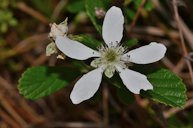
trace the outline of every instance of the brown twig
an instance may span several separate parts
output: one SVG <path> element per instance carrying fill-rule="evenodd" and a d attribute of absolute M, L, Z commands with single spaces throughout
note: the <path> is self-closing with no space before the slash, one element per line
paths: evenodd
<path fill-rule="evenodd" d="M 109 97 L 107 85 L 105 84 L 104 83 L 103 92 L 103 106 L 104 120 L 104 128 L 109 128 L 109 107 L 108 109 L 109 106 L 108 101 Z"/>
<path fill-rule="evenodd" d="M 51 21 L 55 21 L 64 7 L 66 4 L 67 6 L 68 0 L 61 0 L 57 5 L 55 8 L 51 17 Z"/>
<path fill-rule="evenodd" d="M 189 45 L 193 51 L 193 35 L 192 37 L 193 34 L 190 30 L 186 25 L 182 19 L 180 17 L 179 19 L 180 25 L 184 36 L 189 44 Z"/>
<path fill-rule="evenodd" d="M 174 0 L 172 2 L 174 9 L 175 21 L 176 19 L 177 26 L 179 30 L 179 32 L 181 43 L 182 48 L 184 57 L 187 57 L 188 56 L 188 52 L 185 45 L 184 36 L 183 36 L 181 24 L 180 19 L 178 12 L 178 9 L 177 2 L 178 1 Z M 192 83 L 193 86 L 193 75 L 192 66 L 189 60 L 186 59 L 186 61 L 188 68 Z"/>
<path fill-rule="evenodd" d="M 23 120 L 21 116 L 13 109 L 7 100 L 4 100 L 4 97 L 0 97 L 1 104 L 13 118 L 18 122 L 21 126 L 26 127 L 28 126 L 25 120 Z"/>
<path fill-rule="evenodd" d="M 47 39 L 48 41 L 48 36 L 47 38 L 48 34 L 47 33 L 43 33 L 43 34 L 34 35 L 27 38 L 18 43 L 18 45 L 16 45 L 13 49 L 9 49 L 11 50 L 5 52 L 4 54 L 2 51 L 0 58 L 0 59 L 4 60 L 2 59 L 6 59 L 13 56 L 17 55 L 18 53 L 22 53 L 28 51 L 33 48 L 39 43 L 42 42 L 40 43 L 44 43 Z"/>
<path fill-rule="evenodd" d="M 32 16 L 41 22 L 48 25 L 49 23 L 48 19 L 37 11 L 28 6 L 24 3 L 22 2 L 18 2 L 17 4 L 17 8 L 26 13 Z"/>
<path fill-rule="evenodd" d="M 102 124 L 87 123 L 81 122 L 52 122 L 50 123 L 49 123 L 45 126 L 48 126 L 48 128 L 65 127 L 66 128 L 103 128 Z"/>
<path fill-rule="evenodd" d="M 8 124 L 13 128 L 21 128 L 21 126 L 10 117 L 4 112 L 5 111 L 0 110 L 0 116 L 2 120 Z"/>
<path fill-rule="evenodd" d="M 140 15 L 142 9 L 146 1 L 147 0 L 142 0 L 141 4 L 138 9 L 135 16 L 133 21 L 132 22 L 130 26 L 130 29 L 128 31 L 129 35 L 131 33 L 136 23 L 138 18 Z"/>
<path fill-rule="evenodd" d="M 193 99 L 188 100 L 187 102 L 183 108 L 172 108 L 164 112 L 164 117 L 167 118 L 168 118 L 177 113 L 183 110 L 192 106 L 193 106 Z"/>

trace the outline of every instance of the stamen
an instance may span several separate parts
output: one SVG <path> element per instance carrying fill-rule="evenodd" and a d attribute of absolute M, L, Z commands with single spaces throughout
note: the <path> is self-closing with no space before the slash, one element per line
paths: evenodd
<path fill-rule="evenodd" d="M 124 61 L 121 60 L 121 56 L 122 56 L 125 50 L 125 48 L 121 45 L 113 45 L 116 43 L 111 42 L 108 46 L 104 45 L 99 46 L 98 48 L 101 55 L 100 60 L 99 58 L 94 60 L 91 62 L 91 66 L 95 67 L 99 67 L 103 66 L 103 67 L 105 71 L 105 75 L 110 78 L 112 77 L 116 69 L 115 66 L 118 65 L 122 68 L 125 69 L 127 68 L 127 66 Z M 119 44 L 117 40 L 116 42 L 118 44 Z"/>

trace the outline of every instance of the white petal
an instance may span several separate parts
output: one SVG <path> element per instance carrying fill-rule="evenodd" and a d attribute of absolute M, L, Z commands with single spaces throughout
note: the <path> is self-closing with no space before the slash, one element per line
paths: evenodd
<path fill-rule="evenodd" d="M 98 68 L 94 70 L 89 72 L 81 77 L 75 85 L 71 93 L 70 97 L 74 105 L 75 104 L 79 104 L 81 102 L 86 100 L 90 98 L 95 94 L 99 87 L 101 82 L 102 78 L 103 69 L 102 68 Z"/>
<path fill-rule="evenodd" d="M 67 56 L 74 59 L 81 60 L 85 60 L 92 57 L 99 57 L 100 55 L 100 53 L 84 45 L 83 44 L 76 41 L 70 39 L 66 37 L 58 36 L 56 38 L 56 44 L 57 48 L 61 51 Z"/>
<path fill-rule="evenodd" d="M 107 12 L 104 19 L 102 31 L 102 35 L 105 42 L 109 47 L 111 45 L 115 46 L 121 41 L 123 34 L 123 29 L 124 19 L 121 9 L 117 7 L 114 6 L 110 8 Z"/>
<path fill-rule="evenodd" d="M 119 74 L 124 84 L 129 90 L 135 94 L 139 94 L 141 89 L 146 90 L 152 90 L 153 88 L 153 87 L 149 81 L 148 81 L 146 76 L 140 73 L 127 69 L 123 69 L 119 67 L 116 67 L 119 72 Z"/>
<path fill-rule="evenodd" d="M 149 45 L 143 46 L 139 48 L 132 50 L 122 56 L 122 60 L 132 62 L 138 64 L 147 64 L 152 63 L 158 61 L 163 58 L 166 52 L 166 47 L 162 44 L 154 42 L 150 43 Z"/>

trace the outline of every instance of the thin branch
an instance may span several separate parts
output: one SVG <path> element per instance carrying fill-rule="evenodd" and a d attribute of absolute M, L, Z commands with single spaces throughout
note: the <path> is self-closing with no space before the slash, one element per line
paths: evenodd
<path fill-rule="evenodd" d="M 65 5 L 67 5 L 68 1 L 69 0 L 61 0 L 57 5 L 55 8 L 51 17 L 51 21 L 55 21 L 59 15 Z"/>
<path fill-rule="evenodd" d="M 177 26 L 179 30 L 179 32 L 181 43 L 182 48 L 184 57 L 187 57 L 188 56 L 188 52 L 186 48 L 184 39 L 182 31 L 182 28 L 180 24 L 181 22 L 180 23 L 180 18 L 178 12 L 177 0 L 173 0 L 172 2 L 174 9 L 175 18 L 177 25 Z M 193 86 L 193 74 L 192 67 L 190 61 L 186 59 L 186 61 L 188 68 L 192 83 Z"/>
<path fill-rule="evenodd" d="M 106 84 L 104 84 L 103 91 L 103 106 L 104 120 L 104 128 L 109 128 L 109 107 L 108 109 L 109 105 L 108 100 L 109 98 L 108 89 Z"/>
<path fill-rule="evenodd" d="M 17 2 L 17 8 L 26 13 L 32 16 L 36 19 L 43 23 L 48 25 L 49 23 L 48 19 L 37 11 L 32 8 L 28 6 L 24 3 L 23 2 L 19 2 L 18 4 Z"/>
<path fill-rule="evenodd" d="M 138 9 L 133 21 L 130 26 L 130 29 L 128 31 L 129 35 L 131 33 L 136 23 L 138 18 L 140 15 L 141 11 L 143 7 L 146 2 L 146 0 L 143 0 L 141 3 L 141 4 Z"/>
<path fill-rule="evenodd" d="M 183 110 L 192 106 L 193 106 L 193 99 L 191 99 L 187 101 L 186 105 L 182 108 L 172 108 L 168 110 L 163 113 L 165 118 L 168 118 L 177 113 Z"/>

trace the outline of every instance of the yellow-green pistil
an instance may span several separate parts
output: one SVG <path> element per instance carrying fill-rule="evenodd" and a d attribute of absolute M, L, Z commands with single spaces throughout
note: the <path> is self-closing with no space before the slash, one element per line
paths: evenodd
<path fill-rule="evenodd" d="M 121 46 L 113 47 L 107 47 L 101 46 L 103 47 L 99 48 L 99 51 L 101 55 L 100 58 L 97 58 L 91 62 L 91 66 L 96 67 L 94 68 L 101 67 L 101 65 L 104 69 L 104 72 L 107 77 L 111 78 L 114 74 L 116 68 L 114 67 L 117 65 L 125 66 L 124 62 L 121 61 L 121 57 L 123 54 L 125 49 L 123 49 L 125 48 Z"/>
<path fill-rule="evenodd" d="M 101 56 L 105 57 L 103 59 L 107 61 L 107 63 L 115 62 L 118 58 L 120 56 L 116 53 L 115 49 L 109 48 L 109 50 L 108 48 L 106 52 L 103 53 L 105 54 Z"/>

